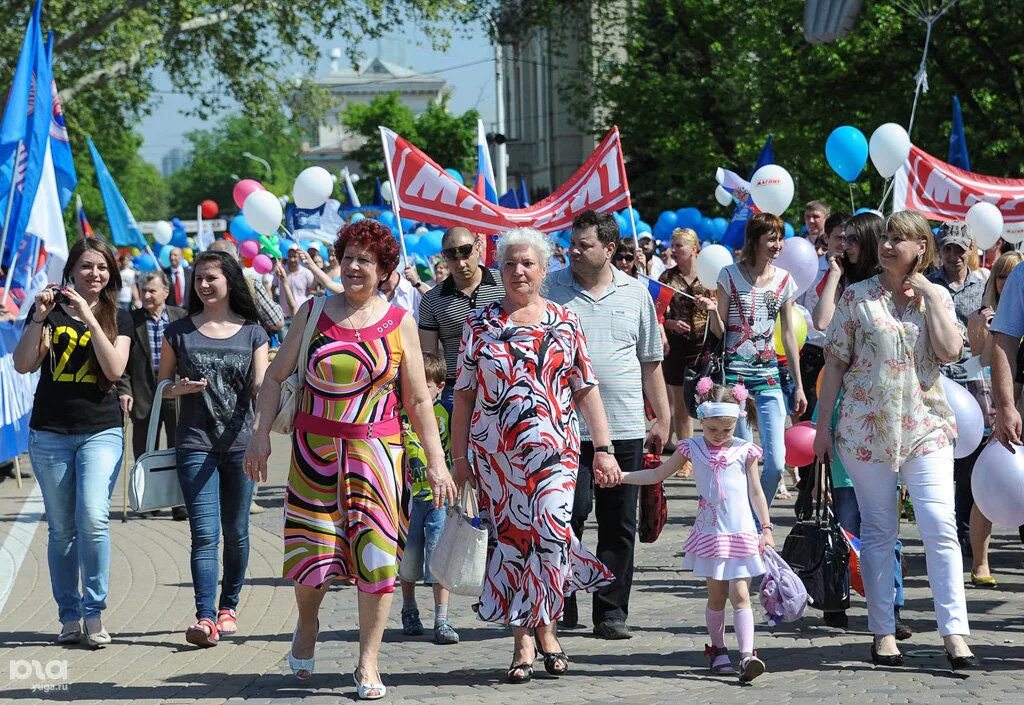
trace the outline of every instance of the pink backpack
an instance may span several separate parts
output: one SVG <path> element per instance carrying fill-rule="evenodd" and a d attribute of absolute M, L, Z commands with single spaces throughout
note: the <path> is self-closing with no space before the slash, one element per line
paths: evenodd
<path fill-rule="evenodd" d="M 762 555 L 766 570 L 759 587 L 760 601 L 766 613 L 765 618 L 767 624 L 773 626 L 781 622 L 791 622 L 800 619 L 811 600 L 802 581 L 774 549 L 766 546 Z"/>

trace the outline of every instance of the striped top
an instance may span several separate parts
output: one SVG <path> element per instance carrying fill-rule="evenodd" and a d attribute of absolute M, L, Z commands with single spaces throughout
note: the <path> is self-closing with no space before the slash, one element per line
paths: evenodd
<path fill-rule="evenodd" d="M 419 305 L 418 327 L 423 330 L 438 332 L 447 369 L 446 384 L 450 389 L 454 384 L 463 329 L 469 316 L 473 311 L 499 301 L 504 297 L 505 291 L 500 271 L 482 267 L 482 281 L 469 296 L 455 286 L 454 278 L 450 275 L 439 285 L 429 290 L 422 298 Z"/>
<path fill-rule="evenodd" d="M 646 432 L 641 363 L 662 362 L 664 356 L 655 307 L 645 284 L 614 268 L 612 282 L 605 291 L 596 297 L 577 283 L 570 267 L 548 275 L 545 285 L 545 295 L 549 300 L 567 307 L 579 317 L 595 371 L 612 441 L 645 438 Z M 584 440 L 591 440 L 589 431 L 581 420 L 581 433 Z"/>

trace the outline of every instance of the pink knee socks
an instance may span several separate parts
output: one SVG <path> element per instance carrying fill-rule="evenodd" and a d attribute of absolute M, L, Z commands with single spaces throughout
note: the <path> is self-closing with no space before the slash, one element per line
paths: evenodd
<path fill-rule="evenodd" d="M 708 632 L 713 646 L 717 648 L 725 648 L 725 610 L 713 610 L 707 606 L 705 612 Z"/>
<path fill-rule="evenodd" d="M 754 636 L 754 622 L 752 609 L 734 609 L 734 628 L 737 638 L 739 651 L 742 657 L 750 656 L 753 652 Z"/>

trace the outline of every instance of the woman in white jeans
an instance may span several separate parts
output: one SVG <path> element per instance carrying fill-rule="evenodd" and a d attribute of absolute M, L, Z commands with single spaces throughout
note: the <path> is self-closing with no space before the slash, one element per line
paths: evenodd
<path fill-rule="evenodd" d="M 939 383 L 941 364 L 959 360 L 964 341 L 948 291 L 929 282 L 922 273 L 936 252 L 927 221 L 918 212 L 904 211 L 888 216 L 879 244 L 880 274 L 851 286 L 843 293 L 828 331 L 825 370 L 819 406 L 832 409 L 841 387 L 844 391 L 834 445 L 851 478 L 862 514 L 861 563 L 873 642 L 871 652 L 875 664 L 902 665 L 902 657 L 896 645 L 893 606 L 894 567 L 892 557 L 898 534 L 898 507 L 894 499 L 899 472 L 910 492 L 926 554 L 927 570 L 939 628 L 951 666 L 955 669 L 978 665 L 964 639 L 969 630 L 962 574 L 963 568 L 954 519 L 953 446 L 956 436 L 954 417 Z M 814 450 L 821 460 L 832 454 L 833 438 L 827 423 L 818 426 Z"/>

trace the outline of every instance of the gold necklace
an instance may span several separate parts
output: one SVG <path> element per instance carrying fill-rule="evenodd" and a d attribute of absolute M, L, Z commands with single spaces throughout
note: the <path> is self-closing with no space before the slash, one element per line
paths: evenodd
<path fill-rule="evenodd" d="M 344 320 L 345 323 L 351 323 L 357 340 L 361 342 L 361 329 L 364 328 L 369 320 L 370 314 L 374 306 L 375 302 L 371 300 L 368 304 L 357 309 L 352 307 L 350 302 L 346 297 L 345 302 L 346 309 L 350 309 L 350 311 Z M 363 311 L 365 308 L 367 312 L 363 318 L 361 325 L 356 327 L 352 317 L 358 312 Z"/>

